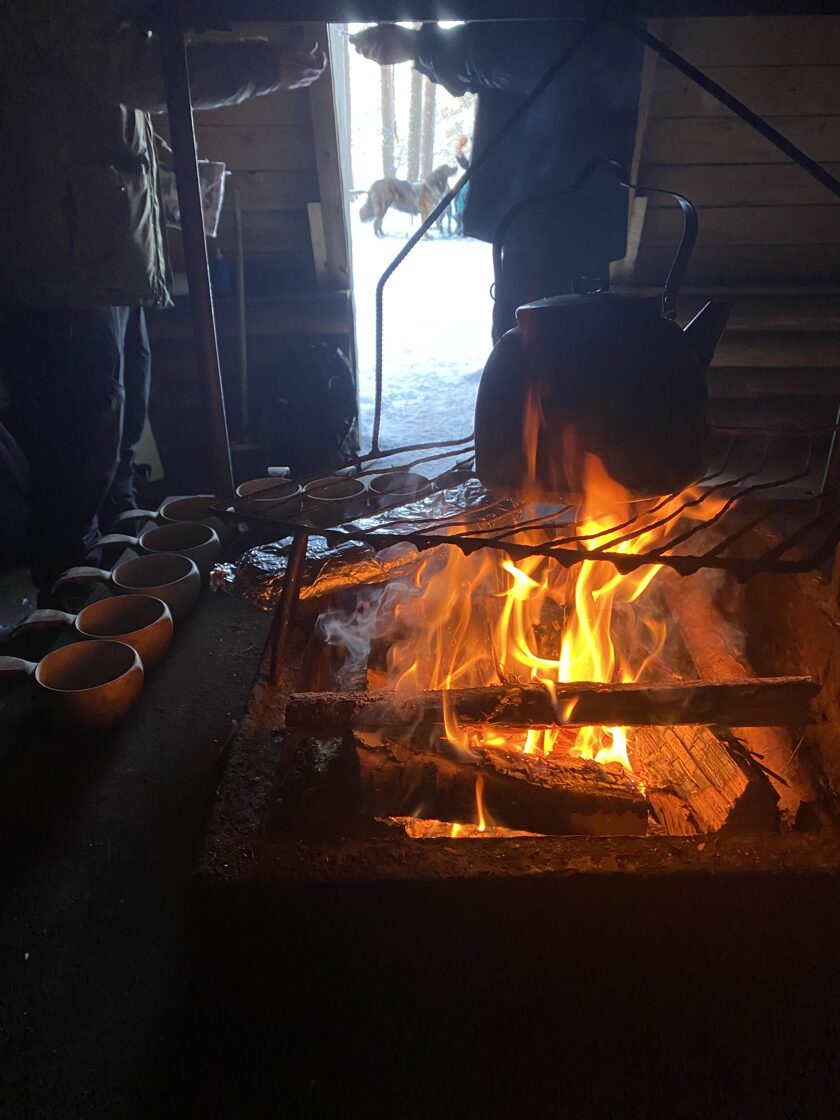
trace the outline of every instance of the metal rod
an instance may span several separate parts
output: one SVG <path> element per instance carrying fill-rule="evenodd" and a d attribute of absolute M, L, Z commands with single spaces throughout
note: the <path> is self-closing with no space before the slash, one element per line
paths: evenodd
<path fill-rule="evenodd" d="M 271 653 L 270 658 L 270 682 L 274 685 L 281 684 L 281 669 L 288 642 L 289 629 L 298 599 L 310 531 L 303 529 L 298 529 L 294 536 L 279 602 L 270 630 L 268 641 Z"/>
<path fill-rule="evenodd" d="M 629 20 L 617 19 L 617 23 L 624 27 L 647 47 L 653 51 L 707 92 L 787 156 L 834 195 L 840 198 L 840 181 L 815 160 L 808 156 L 763 118 L 751 110 L 746 105 L 643 27 Z"/>
<path fill-rule="evenodd" d="M 233 191 L 236 238 L 236 281 L 239 354 L 240 419 L 242 436 L 246 437 L 249 427 L 249 395 L 246 310 L 245 289 L 243 218 L 241 196 L 238 186 L 234 182 Z"/>
<path fill-rule="evenodd" d="M 234 488 L 229 441 L 219 359 L 203 217 L 186 49 L 179 13 L 179 0 L 162 0 L 159 6 L 161 59 L 166 91 L 172 150 L 178 193 L 185 263 L 189 287 L 197 366 L 210 421 L 214 493 L 221 498 L 232 497 Z"/>

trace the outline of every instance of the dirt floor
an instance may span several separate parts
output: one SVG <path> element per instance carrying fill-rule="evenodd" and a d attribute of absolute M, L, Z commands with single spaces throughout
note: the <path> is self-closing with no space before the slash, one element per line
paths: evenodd
<path fill-rule="evenodd" d="M 170 657 L 149 680 L 138 711 L 119 732 L 99 743 L 79 741 L 51 729 L 29 697 L 0 709 L 0 903 L 3 910 L 0 945 L 0 1116 L 5 1120 L 100 1117 L 111 1120 L 189 1114 L 169 1100 L 169 1029 L 183 1014 L 189 948 L 184 935 L 188 890 L 219 773 L 220 757 L 251 684 L 269 618 L 229 597 L 205 595 L 194 614 L 179 627 Z"/>

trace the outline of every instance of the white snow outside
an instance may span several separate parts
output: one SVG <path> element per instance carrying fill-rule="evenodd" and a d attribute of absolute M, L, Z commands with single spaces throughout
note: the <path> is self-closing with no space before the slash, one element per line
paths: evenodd
<path fill-rule="evenodd" d="M 492 258 L 490 245 L 462 237 L 444 238 L 433 231 L 416 246 L 386 284 L 384 299 L 384 400 L 381 444 L 383 448 L 469 436 L 473 429 L 474 404 L 480 372 L 491 349 L 491 308 Z M 386 237 L 376 238 L 371 224 L 363 224 L 358 217 L 365 194 L 350 202 L 354 294 L 356 310 L 361 449 L 370 447 L 374 405 L 375 336 L 375 287 L 380 276 L 421 221 L 390 209 L 382 222 Z M 383 176 L 380 68 L 349 49 L 352 195 Z M 474 98 L 452 98 L 442 86 L 436 88 L 435 164 L 453 163 L 457 137 L 473 133 Z M 410 90 L 412 66 L 405 64 L 395 67 L 396 118 L 395 155 L 398 177 L 405 177 Z M 350 25 L 351 33 L 362 25 Z"/>
<path fill-rule="evenodd" d="M 436 440 L 456 439 L 471 434 L 478 379 L 491 348 L 491 246 L 469 238 L 441 238 L 431 233 L 416 246 L 389 279 L 384 289 L 383 418 L 380 443 L 385 448 Z M 375 287 L 380 276 L 402 247 L 419 220 L 389 210 L 383 225 L 391 235 L 376 239 L 371 226 L 360 223 L 357 204 L 352 209 L 353 273 L 356 309 L 361 441 L 364 450 L 370 446 L 374 406 L 375 366 Z"/>

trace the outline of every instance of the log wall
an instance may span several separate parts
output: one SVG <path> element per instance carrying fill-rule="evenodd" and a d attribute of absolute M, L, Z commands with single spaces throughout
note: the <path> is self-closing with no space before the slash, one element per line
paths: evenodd
<path fill-rule="evenodd" d="M 840 349 L 837 342 L 837 295 L 840 282 L 840 201 L 714 99 L 664 61 L 647 54 L 633 171 L 639 183 L 681 191 L 699 207 L 700 234 L 684 283 L 698 295 L 729 294 L 736 304 L 736 312 L 718 351 L 709 378 L 713 419 L 723 423 L 833 424 L 840 401 Z M 650 20 L 649 29 L 814 157 L 840 176 L 840 16 L 787 16 Z M 631 234 L 628 257 L 616 270 L 622 284 L 654 288 L 663 282 L 681 233 L 682 215 L 666 197 L 652 195 L 631 200 Z"/>
<path fill-rule="evenodd" d="M 239 405 L 239 353 L 235 287 L 236 236 L 233 190 L 238 190 L 242 208 L 251 425 L 254 429 L 262 391 L 281 369 L 288 346 L 313 341 L 333 342 L 352 358 L 353 342 L 349 271 L 349 248 L 343 222 L 337 211 L 343 197 L 337 160 L 336 125 L 331 86 L 327 77 L 308 90 L 280 92 L 228 107 L 194 113 L 198 157 L 225 162 L 230 173 L 217 239 L 208 239 L 209 254 L 221 256 L 223 274 L 229 276 L 228 290 L 216 287 L 217 327 L 230 428 L 238 444 L 247 430 Z M 183 281 L 183 253 L 179 231 L 169 230 L 170 257 L 177 285 L 176 309 L 149 315 L 154 369 L 152 419 L 167 477 L 167 491 L 203 488 L 203 435 L 188 302 Z M 251 24 L 233 28 L 229 35 L 273 37 L 293 33 L 327 47 L 324 25 Z M 233 454 L 238 481 L 264 471 L 260 450 L 246 440 Z M 159 118 L 155 127 L 167 139 L 166 118 Z"/>

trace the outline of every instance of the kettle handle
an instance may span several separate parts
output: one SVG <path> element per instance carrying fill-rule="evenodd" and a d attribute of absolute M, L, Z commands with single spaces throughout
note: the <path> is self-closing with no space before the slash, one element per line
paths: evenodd
<path fill-rule="evenodd" d="M 503 244 L 510 226 L 522 211 L 532 206 L 558 198 L 585 187 L 597 169 L 606 167 L 612 170 L 619 185 L 633 190 L 668 195 L 675 199 L 683 212 L 684 221 L 682 237 L 665 282 L 662 294 L 662 314 L 669 319 L 676 318 L 676 303 L 680 285 L 694 248 L 699 230 L 699 223 L 696 209 L 689 199 L 674 191 L 629 182 L 622 164 L 610 158 L 600 157 L 590 161 L 585 165 L 572 185 L 562 190 L 543 193 L 529 197 L 515 204 L 501 219 L 496 229 L 493 242 L 494 300 L 502 303 L 504 294 Z"/>

